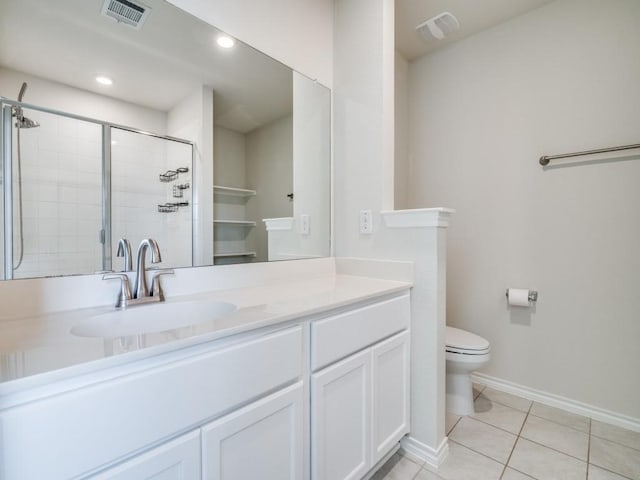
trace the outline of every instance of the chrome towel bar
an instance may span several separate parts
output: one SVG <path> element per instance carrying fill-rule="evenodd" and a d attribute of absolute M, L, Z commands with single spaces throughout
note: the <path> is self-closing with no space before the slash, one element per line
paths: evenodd
<path fill-rule="evenodd" d="M 545 166 L 549 164 L 550 160 L 579 156 L 611 152 L 634 149 L 640 149 L 640 144 L 635 144 L 633 145 L 629 145 L 599 149 L 577 152 L 540 157 L 539 161 L 540 165 Z"/>

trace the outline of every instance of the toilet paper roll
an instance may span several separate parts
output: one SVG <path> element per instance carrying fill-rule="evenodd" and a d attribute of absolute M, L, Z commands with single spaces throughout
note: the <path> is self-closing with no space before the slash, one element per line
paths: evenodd
<path fill-rule="evenodd" d="M 508 288 L 508 304 L 512 306 L 527 307 L 530 305 L 529 300 L 529 289 L 522 289 Z"/>

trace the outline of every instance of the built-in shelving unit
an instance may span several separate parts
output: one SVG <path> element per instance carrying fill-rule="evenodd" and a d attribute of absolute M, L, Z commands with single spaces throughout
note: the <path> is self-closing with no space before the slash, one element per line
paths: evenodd
<path fill-rule="evenodd" d="M 256 252 L 233 252 L 231 253 L 222 253 L 214 254 L 214 258 L 223 258 L 242 257 L 254 257 L 256 256 Z"/>
<path fill-rule="evenodd" d="M 226 195 L 230 196 L 245 197 L 255 196 L 257 191 L 253 190 L 239 188 L 214 185 L 214 194 Z"/>
<path fill-rule="evenodd" d="M 253 261 L 257 254 L 247 242 L 247 238 L 252 228 L 256 227 L 256 221 L 246 220 L 246 202 L 257 194 L 255 190 L 233 187 L 214 185 L 214 219 L 213 223 L 214 231 L 214 253 L 213 258 L 215 264 L 221 264 Z"/>
<path fill-rule="evenodd" d="M 214 225 L 230 225 L 246 227 L 253 227 L 257 226 L 255 221 L 241 220 L 228 220 L 224 219 L 226 220 L 214 220 Z"/>

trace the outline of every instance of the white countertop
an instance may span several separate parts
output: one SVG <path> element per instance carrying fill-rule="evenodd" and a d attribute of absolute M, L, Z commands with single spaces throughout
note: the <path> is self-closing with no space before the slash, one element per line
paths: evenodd
<path fill-rule="evenodd" d="M 167 302 L 176 302 L 198 300 L 216 300 L 233 303 L 239 307 L 236 311 L 212 321 L 169 331 L 109 339 L 79 337 L 70 333 L 70 328 L 91 316 L 113 311 L 114 307 L 87 308 L 53 313 L 44 315 L 0 320 L 0 396 L 16 392 L 26 388 L 35 388 L 48 383 L 177 349 L 323 312 L 377 297 L 402 291 L 411 287 L 411 283 L 359 276 L 337 274 L 330 276 L 302 280 L 274 282 L 268 285 L 237 288 L 170 297 Z"/>

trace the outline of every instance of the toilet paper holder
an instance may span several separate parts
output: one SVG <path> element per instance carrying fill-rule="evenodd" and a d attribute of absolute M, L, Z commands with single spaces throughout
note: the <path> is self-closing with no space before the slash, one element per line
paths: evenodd
<path fill-rule="evenodd" d="M 537 302 L 538 296 L 538 292 L 534 290 L 529 290 L 528 297 L 529 302 Z M 509 294 L 509 290 L 507 287 L 506 292 L 506 296 L 508 300 Z"/>

